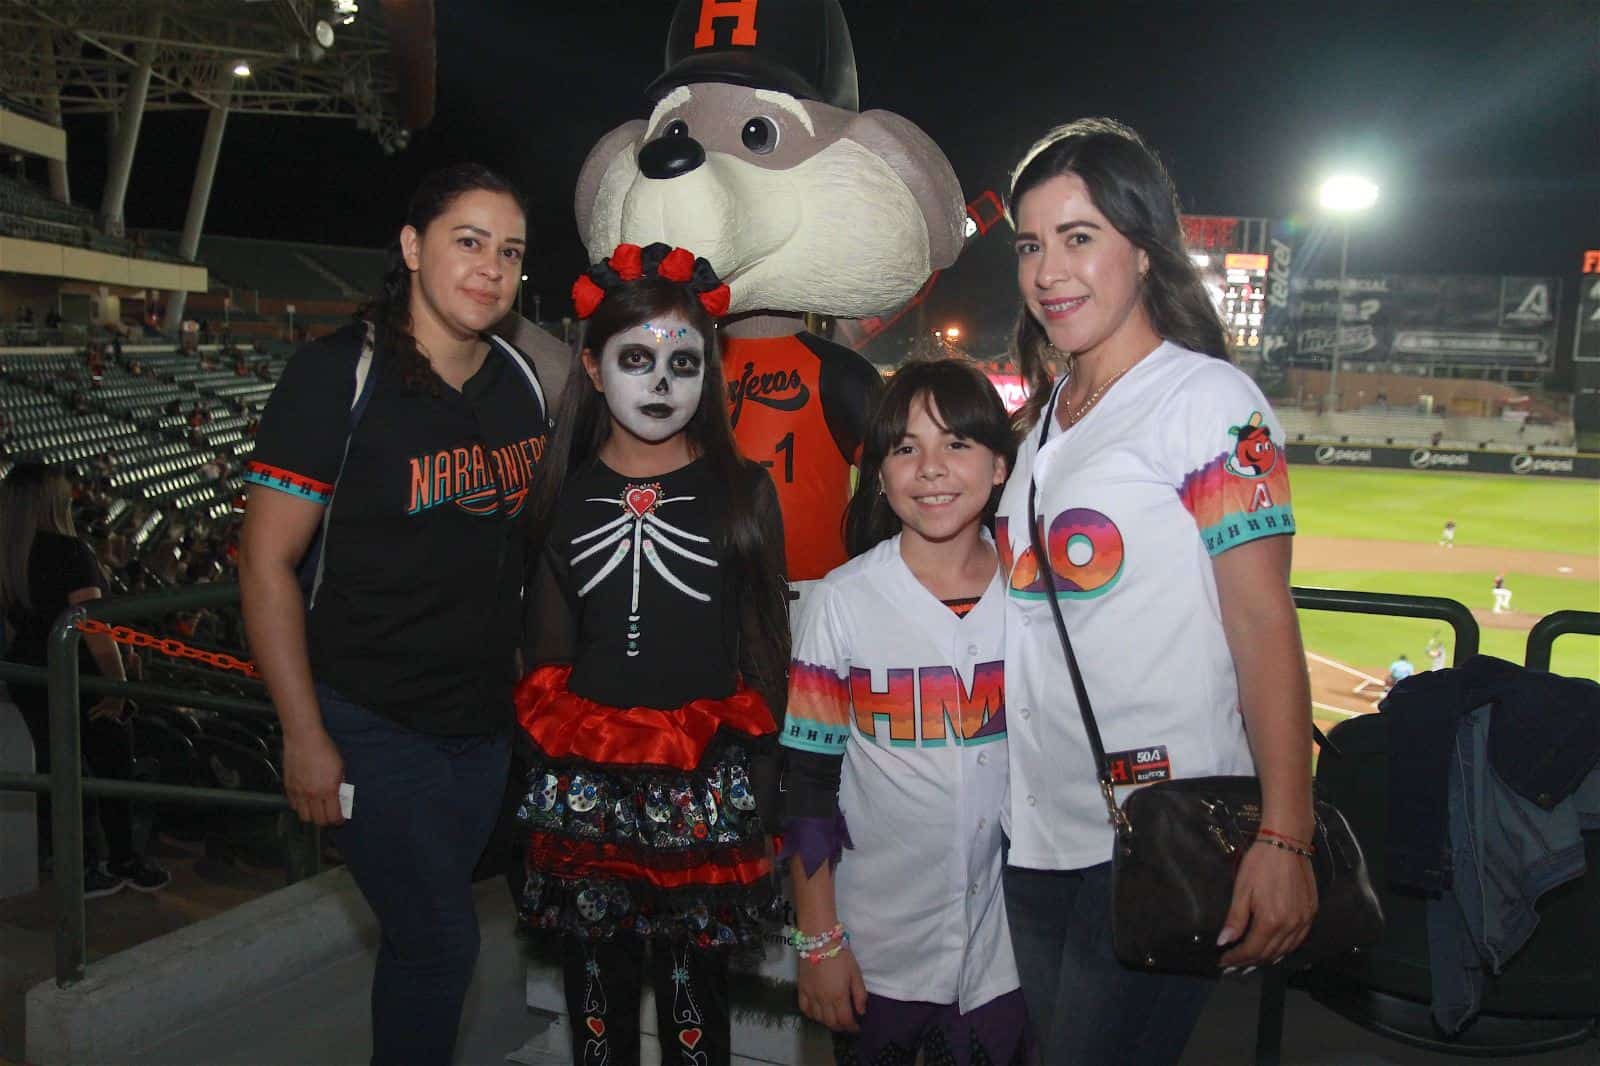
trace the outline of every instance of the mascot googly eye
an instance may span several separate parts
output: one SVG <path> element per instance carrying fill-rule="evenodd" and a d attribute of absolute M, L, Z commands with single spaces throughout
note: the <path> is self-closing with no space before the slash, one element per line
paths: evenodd
<path fill-rule="evenodd" d="M 574 202 L 579 230 L 593 260 L 623 242 L 693 248 L 731 288 L 730 318 L 722 332 L 730 418 L 741 453 L 771 470 L 784 520 L 787 576 L 796 583 L 820 578 L 845 560 L 841 521 L 866 424 L 883 385 L 875 369 L 854 351 L 804 331 L 803 314 L 852 319 L 884 314 L 908 302 L 932 274 L 953 264 L 964 242 L 965 202 L 952 167 L 936 144 L 914 123 L 884 110 L 860 111 L 855 52 L 839 0 L 679 0 L 667 35 L 666 69 L 644 92 L 651 112 L 619 126 L 594 145 L 581 170 Z"/>

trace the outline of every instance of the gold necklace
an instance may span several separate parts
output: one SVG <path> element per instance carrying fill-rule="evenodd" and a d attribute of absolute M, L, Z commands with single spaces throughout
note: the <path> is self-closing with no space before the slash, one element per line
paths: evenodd
<path fill-rule="evenodd" d="M 1070 428 L 1078 423 L 1112 385 L 1131 369 L 1131 366 L 1118 371 L 1101 384 L 1075 411 L 1068 406 L 1066 427 Z"/>

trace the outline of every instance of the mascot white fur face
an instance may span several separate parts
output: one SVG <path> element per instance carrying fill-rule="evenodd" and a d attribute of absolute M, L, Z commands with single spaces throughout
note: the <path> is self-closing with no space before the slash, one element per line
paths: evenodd
<path fill-rule="evenodd" d="M 884 110 L 857 112 L 771 89 L 707 81 L 675 86 L 661 96 L 648 120 L 630 121 L 610 132 L 593 148 L 580 171 L 576 199 L 578 229 L 593 260 L 623 242 L 663 241 L 705 257 L 732 290 L 731 312 L 818 312 L 842 318 L 885 314 L 913 296 L 934 270 L 951 266 L 962 247 L 965 209 L 958 180 L 940 149 L 915 124 Z"/>

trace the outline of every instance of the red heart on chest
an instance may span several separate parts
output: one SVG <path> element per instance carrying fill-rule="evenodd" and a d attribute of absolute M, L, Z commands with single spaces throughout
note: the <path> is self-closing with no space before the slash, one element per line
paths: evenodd
<path fill-rule="evenodd" d="M 659 489 L 654 486 L 628 488 L 624 496 L 624 504 L 636 517 L 641 518 L 655 506 L 659 499 Z"/>
<path fill-rule="evenodd" d="M 601 1037 L 605 1031 L 605 1026 L 604 1022 L 601 1018 L 594 1016 L 590 1016 L 585 1019 L 587 1027 L 596 1038 Z"/>
<path fill-rule="evenodd" d="M 700 1028 L 685 1029 L 680 1031 L 679 1036 L 680 1043 L 690 1050 L 693 1050 L 701 1040 L 703 1034 Z"/>

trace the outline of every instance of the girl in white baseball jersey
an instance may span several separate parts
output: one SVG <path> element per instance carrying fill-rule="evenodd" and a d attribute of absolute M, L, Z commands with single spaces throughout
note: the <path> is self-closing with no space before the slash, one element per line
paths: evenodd
<path fill-rule="evenodd" d="M 786 750 L 787 816 L 782 856 L 790 856 L 797 926 L 789 934 L 799 953 L 799 1002 L 804 1013 L 834 1030 L 839 1063 L 911 1064 L 921 1051 L 929 1063 L 1009 1063 L 1021 1056 L 1025 1019 L 1001 897 L 999 815 L 1006 785 L 1003 638 L 1004 599 L 996 548 L 985 528 L 1015 453 L 1014 435 L 995 389 L 970 362 L 948 360 L 912 364 L 895 374 L 862 445 L 861 479 L 846 515 L 846 540 L 853 559 L 825 577 L 799 622 L 791 665 L 788 713 L 780 739 Z"/>
<path fill-rule="evenodd" d="M 1304 939 L 1317 905 L 1309 856 L 1311 699 L 1288 578 L 1293 521 L 1279 425 L 1253 381 L 1228 364 L 1225 332 L 1186 251 L 1174 190 L 1160 162 L 1132 130 L 1109 120 L 1091 118 L 1058 128 L 1034 145 L 1014 172 L 1010 196 L 1022 303 L 1016 346 L 1031 396 L 1021 415 L 1028 429 L 998 511 L 996 537 L 1007 579 L 1006 664 L 1011 769 L 1005 897 L 1021 981 L 1037 1040 L 1052 1062 L 1176 1063 L 1214 982 L 1207 978 L 1159 974 L 1120 966 L 1110 945 L 1110 863 L 1113 841 L 1069 673 L 1047 601 L 1053 583 L 1116 779 L 1131 787 L 1169 778 L 1256 772 L 1263 791 L 1262 833 L 1240 861 L 1230 911 L 1216 938 L 1223 972 L 1278 960 Z M 1035 559 L 1029 531 L 1029 488 L 1034 484 L 1046 560 Z"/>

